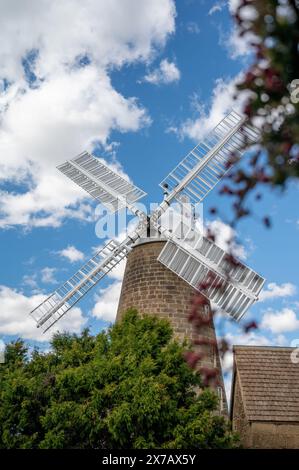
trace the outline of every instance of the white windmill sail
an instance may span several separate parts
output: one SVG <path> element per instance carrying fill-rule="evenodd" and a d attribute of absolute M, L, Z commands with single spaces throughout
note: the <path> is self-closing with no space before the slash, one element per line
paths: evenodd
<path fill-rule="evenodd" d="M 100 202 L 112 212 L 122 209 L 123 207 L 127 207 L 137 213 L 135 209 L 132 204 L 147 194 L 145 192 L 125 179 L 86 151 L 75 158 L 67 161 L 57 167 L 64 174 L 90 194 L 92 197 Z"/>
<path fill-rule="evenodd" d="M 174 272 L 193 287 L 198 290 L 236 320 L 240 319 L 252 304 L 256 301 L 265 281 L 265 279 L 239 261 L 235 263 L 231 261 L 229 255 L 224 250 L 192 228 L 186 234 L 185 241 L 172 236 L 159 255 L 158 260 L 169 269 Z"/>
<path fill-rule="evenodd" d="M 134 241 L 133 234 L 121 243 L 112 240 L 108 243 L 99 251 L 86 263 L 69 279 L 57 289 L 43 302 L 34 310 L 30 314 L 37 323 L 37 327 L 41 327 L 44 333 L 55 323 L 89 291 L 93 287 L 125 258 L 130 250 L 130 246 Z"/>
<path fill-rule="evenodd" d="M 208 134 L 206 138 L 193 149 L 187 155 L 169 174 L 160 184 L 163 189 L 167 188 L 168 194 L 165 201 L 169 202 L 175 198 L 178 200 L 184 195 L 188 196 L 192 204 L 200 203 L 220 180 L 228 170 L 228 164 L 232 155 L 241 156 L 245 141 L 253 144 L 258 140 L 259 134 L 257 130 L 247 125 L 244 118 L 234 111 L 232 111 Z"/>

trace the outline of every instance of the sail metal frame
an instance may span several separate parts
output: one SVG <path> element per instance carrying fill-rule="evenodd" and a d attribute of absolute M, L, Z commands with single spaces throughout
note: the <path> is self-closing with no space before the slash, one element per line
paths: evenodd
<path fill-rule="evenodd" d="M 127 256 L 136 241 L 149 233 L 150 226 L 169 240 L 158 257 L 159 261 L 195 288 L 199 289 L 199 284 L 207 280 L 209 275 L 213 273 L 213 283 L 202 293 L 237 320 L 241 318 L 252 303 L 257 299 L 265 280 L 252 270 L 239 262 L 232 270 L 226 259 L 227 253 L 198 232 L 192 226 L 183 239 L 170 232 L 161 226 L 160 218 L 175 198 L 179 201 L 186 196 L 193 204 L 201 202 L 227 171 L 227 164 L 232 152 L 240 156 L 245 139 L 253 144 L 259 136 L 258 131 L 245 124 L 245 119 L 233 110 L 216 126 L 212 132 L 188 154 L 160 184 L 163 188 L 167 186 L 170 191 L 155 211 L 149 217 L 133 204 L 147 193 L 126 180 L 86 151 L 73 159 L 56 167 L 112 212 L 127 207 L 131 212 L 139 217 L 139 226 L 120 244 L 113 240 L 108 243 L 86 263 L 68 280 L 30 313 L 44 333 L 56 322 L 123 259 Z M 194 241 L 189 240 L 190 230 Z"/>
<path fill-rule="evenodd" d="M 240 320 L 251 305 L 256 301 L 265 281 L 265 279 L 241 262 L 233 263 L 227 258 L 228 254 L 216 244 L 204 236 L 194 228 L 186 226 L 186 234 L 184 239 L 181 239 L 172 234 L 168 234 L 167 238 L 169 239 L 159 255 L 158 259 L 161 263 L 180 277 L 197 290 L 201 291 L 199 285 L 208 284 L 202 293 L 210 300 L 214 301 L 219 307 L 236 320 Z"/>
<path fill-rule="evenodd" d="M 42 327 L 44 333 L 55 323 L 72 307 L 95 285 L 125 258 L 131 249 L 131 245 L 141 236 L 145 233 L 146 227 L 141 223 L 134 232 L 121 243 L 111 240 L 77 271 L 74 275 L 58 288 L 43 302 L 31 312 L 31 315 L 37 323 L 37 327 Z"/>
<path fill-rule="evenodd" d="M 245 124 L 245 118 L 233 111 L 228 115 L 206 136 L 206 138 L 190 151 L 187 155 L 169 174 L 160 184 L 163 189 L 167 188 L 171 193 L 165 198 L 168 203 L 174 198 L 183 193 L 187 195 L 193 204 L 201 202 L 220 180 L 228 170 L 228 164 L 232 152 L 240 156 L 240 150 L 244 144 L 245 139 L 252 143 L 256 142 L 258 136 L 258 132 Z"/>
<path fill-rule="evenodd" d="M 77 157 L 62 164 L 57 167 L 58 169 L 86 191 L 95 199 L 99 201 L 112 212 L 122 209 L 124 207 L 128 207 L 135 215 L 140 215 L 138 210 L 134 207 L 133 203 L 146 195 L 144 191 L 126 180 L 106 165 L 105 165 L 87 152 L 84 152 Z"/>

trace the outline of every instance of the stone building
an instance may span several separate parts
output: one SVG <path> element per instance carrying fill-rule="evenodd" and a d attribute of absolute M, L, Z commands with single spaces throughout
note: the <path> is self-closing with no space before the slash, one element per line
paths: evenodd
<path fill-rule="evenodd" d="M 242 445 L 247 448 L 299 448 L 299 363 L 292 362 L 291 354 L 296 355 L 295 348 L 254 346 L 234 346 L 234 362 L 230 411 L 233 429 L 238 432 L 241 438 Z"/>
<path fill-rule="evenodd" d="M 157 259 L 166 241 L 155 238 L 147 238 L 139 240 L 127 257 L 127 261 L 118 308 L 117 322 L 129 308 L 136 308 L 140 314 L 155 315 L 169 320 L 174 331 L 174 335 L 180 340 L 186 339 L 190 341 L 195 338 L 194 328 L 188 320 L 188 315 L 190 311 L 192 298 L 196 292 L 194 288 L 160 263 Z M 227 405 L 219 355 L 217 348 L 206 345 L 201 347 L 205 354 L 199 366 L 210 368 L 217 368 L 219 384 L 217 388 L 221 403 L 220 410 L 223 414 L 227 414 Z M 212 340 L 217 344 L 213 320 L 201 330 L 202 336 Z"/>

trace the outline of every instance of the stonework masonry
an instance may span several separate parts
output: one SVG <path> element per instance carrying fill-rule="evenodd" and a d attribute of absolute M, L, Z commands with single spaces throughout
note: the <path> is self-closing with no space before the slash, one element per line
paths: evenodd
<path fill-rule="evenodd" d="M 117 320 L 120 320 L 123 314 L 130 308 L 136 308 L 140 314 L 144 314 L 155 315 L 161 318 L 168 319 L 172 326 L 174 331 L 174 335 L 181 341 L 185 339 L 190 341 L 197 336 L 193 326 L 188 320 L 188 315 L 190 311 L 192 299 L 196 291 L 174 273 L 162 265 L 157 259 L 165 243 L 164 241 L 146 241 L 135 246 L 128 256 L 121 292 L 117 315 Z M 200 365 L 212 368 L 216 366 L 221 371 L 220 361 L 218 354 L 212 346 L 201 346 L 201 349 L 204 353 L 204 358 Z M 211 339 L 216 340 L 215 330 L 212 322 L 201 330 L 201 335 Z M 224 405 L 226 409 L 226 402 L 224 389 L 221 372 L 220 373 L 220 380 L 222 385 L 220 389 L 223 397 Z"/>
<path fill-rule="evenodd" d="M 291 449 L 299 449 L 299 401 L 298 397 L 299 383 L 299 371 L 298 364 L 292 362 L 291 355 L 295 348 L 268 346 L 234 346 L 234 365 L 231 400 L 231 418 L 233 426 L 233 430 L 239 433 L 242 446 L 246 448 Z"/>
<path fill-rule="evenodd" d="M 233 430 L 239 434 L 241 443 L 241 445 L 245 448 L 292 449 L 299 449 L 299 422 L 283 422 L 283 417 L 281 422 L 254 421 L 250 421 L 247 417 L 245 412 L 243 399 L 241 394 L 241 390 L 239 378 L 237 376 L 235 383 L 233 417 Z"/>

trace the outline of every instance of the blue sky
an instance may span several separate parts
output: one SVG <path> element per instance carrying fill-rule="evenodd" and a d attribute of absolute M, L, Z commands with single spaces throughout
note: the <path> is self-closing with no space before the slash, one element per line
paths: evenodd
<path fill-rule="evenodd" d="M 249 48 L 244 41 L 238 40 L 229 14 L 237 2 L 227 2 L 152 0 L 141 4 L 138 0 L 106 1 L 90 0 L 88 9 L 83 9 L 80 1 L 52 2 L 46 0 L 38 3 L 32 2 L 29 8 L 6 2 L 0 21 L 0 124 L 0 202 L 1 283 L 0 298 L 0 336 L 5 342 L 19 337 L 46 349 L 50 335 L 42 337 L 27 313 L 92 255 L 92 249 L 102 244 L 95 232 L 95 204 L 55 169 L 56 165 L 86 149 L 94 151 L 127 175 L 148 194 L 145 203 L 160 202 L 162 195 L 158 184 L 202 137 L 206 131 L 215 125 L 231 107 L 234 82 L 250 61 Z M 253 306 L 245 320 L 253 318 L 260 323 L 260 329 L 244 337 L 241 327 L 222 320 L 218 324 L 218 333 L 226 335 L 233 343 L 291 345 L 291 341 L 299 338 L 298 253 L 299 220 L 297 204 L 299 185 L 292 182 L 284 193 L 267 191 L 255 210 L 257 217 L 248 219 L 239 224 L 237 236 L 245 262 L 267 279 L 261 301 Z M 60 327 L 77 333 L 87 325 L 94 334 L 108 325 L 115 317 L 123 270 L 119 269 L 113 276 L 105 280 L 62 320 Z M 207 198 L 204 205 L 205 220 L 219 229 L 219 242 L 223 245 L 230 232 L 223 220 L 211 219 L 208 208 L 217 205 L 223 214 L 229 215 L 229 201 L 215 190 Z M 269 231 L 257 219 L 265 214 L 271 217 L 273 226 Z M 66 28 L 63 18 L 72 15 L 73 21 Z"/>

